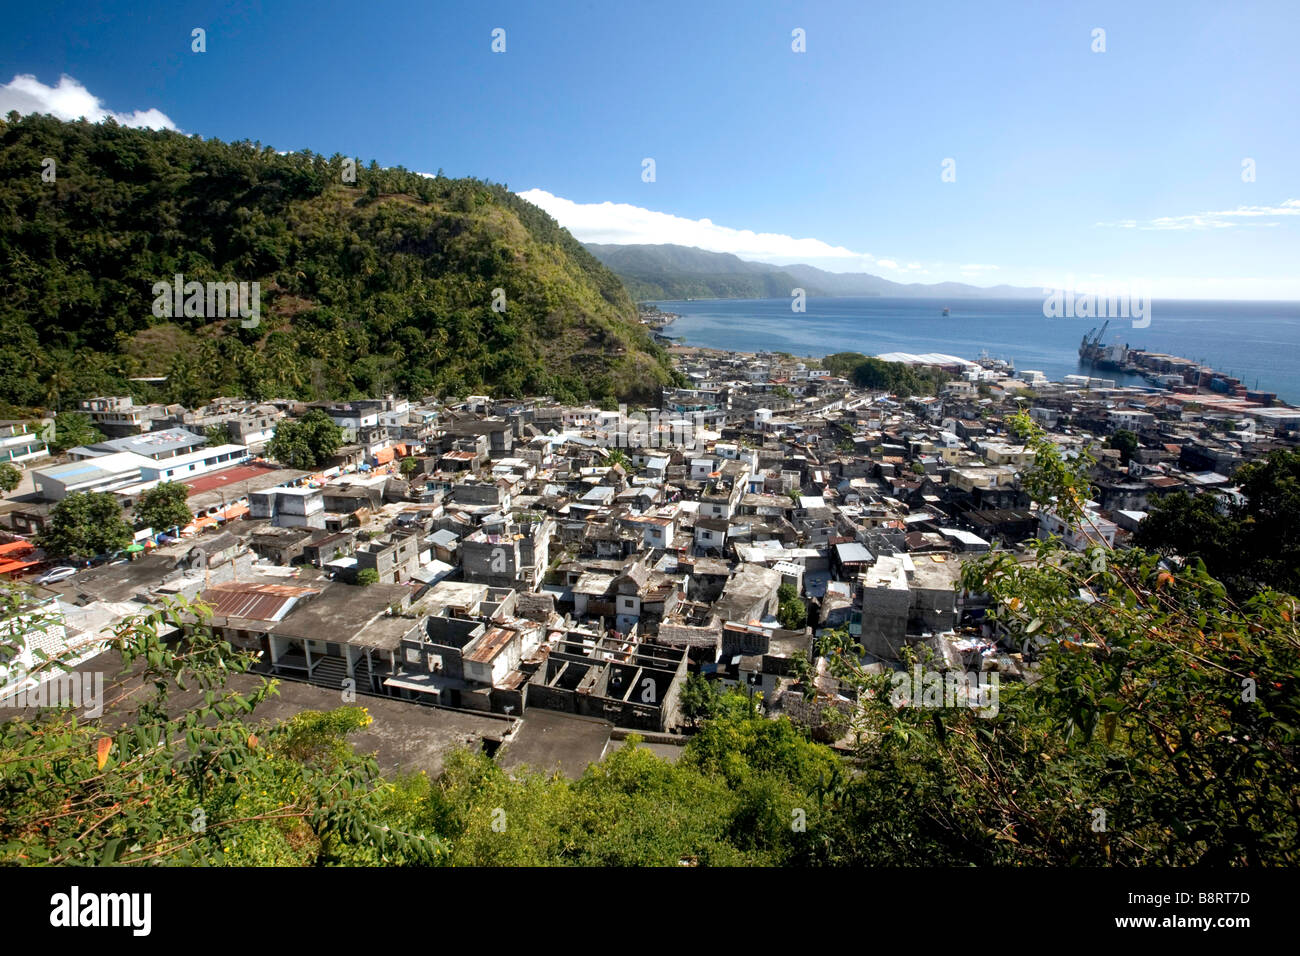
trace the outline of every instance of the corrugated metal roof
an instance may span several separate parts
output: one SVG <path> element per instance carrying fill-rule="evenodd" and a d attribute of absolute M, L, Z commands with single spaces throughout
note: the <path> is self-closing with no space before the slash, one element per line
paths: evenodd
<path fill-rule="evenodd" d="M 284 585 L 258 584 L 230 584 L 207 589 L 201 593 L 201 600 L 212 607 L 214 616 L 266 621 L 280 621 L 301 597 L 318 593 L 316 589 Z"/>
<path fill-rule="evenodd" d="M 517 632 L 508 629 L 497 627 L 490 630 L 479 640 L 473 652 L 465 656 L 465 660 L 480 663 L 487 663 L 493 660 L 507 646 L 511 639 L 515 637 Z"/>

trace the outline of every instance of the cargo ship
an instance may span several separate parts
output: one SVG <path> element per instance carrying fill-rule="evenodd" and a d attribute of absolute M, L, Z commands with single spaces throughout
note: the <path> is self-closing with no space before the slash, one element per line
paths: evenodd
<path fill-rule="evenodd" d="M 1089 330 L 1082 338 L 1078 353 L 1080 363 L 1102 369 L 1124 370 L 1128 364 L 1128 347 L 1119 343 L 1115 343 L 1108 346 L 1103 344 L 1102 340 L 1109 325 L 1108 318 L 1099 329 L 1095 328 Z"/>

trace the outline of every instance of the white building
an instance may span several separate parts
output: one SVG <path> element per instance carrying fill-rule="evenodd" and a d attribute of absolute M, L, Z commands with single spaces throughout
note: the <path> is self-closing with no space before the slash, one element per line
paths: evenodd
<path fill-rule="evenodd" d="M 85 492 L 111 492 L 124 490 L 140 484 L 142 480 L 142 469 L 159 465 L 152 459 L 129 452 L 121 452 L 36 470 L 32 473 L 36 493 L 45 500 L 60 501 L 71 494 Z"/>
<path fill-rule="evenodd" d="M 225 444 L 182 455 L 151 462 L 140 469 L 143 483 L 156 483 L 188 480 L 207 473 L 247 461 L 250 456 L 246 445 Z"/>
<path fill-rule="evenodd" d="M 0 462 L 11 462 L 17 464 L 43 457 L 48 457 L 49 453 L 48 447 L 43 439 L 33 431 L 28 423 L 21 421 L 0 421 Z"/>
<path fill-rule="evenodd" d="M 1128 408 L 1112 409 L 1108 415 L 1110 428 L 1114 431 L 1123 429 L 1135 432 L 1155 425 L 1155 414 L 1142 410 Z"/>
<path fill-rule="evenodd" d="M 1071 550 L 1084 551 L 1089 547 L 1096 546 L 1099 541 L 1104 541 L 1107 546 L 1113 546 L 1117 529 L 1116 524 L 1105 518 L 1090 505 L 1085 508 L 1083 517 L 1073 529 L 1063 519 L 1050 509 L 1044 509 L 1040 514 L 1039 539 L 1045 539 L 1052 536 L 1060 537 Z"/>

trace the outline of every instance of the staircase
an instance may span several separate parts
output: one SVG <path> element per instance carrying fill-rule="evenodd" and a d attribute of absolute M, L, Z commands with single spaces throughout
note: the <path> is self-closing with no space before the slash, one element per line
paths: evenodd
<path fill-rule="evenodd" d="M 354 665 L 355 681 L 355 686 L 358 693 L 373 693 L 371 677 L 371 673 L 368 661 L 365 657 L 361 657 Z"/>
<path fill-rule="evenodd" d="M 348 676 L 346 660 L 339 657 L 327 657 L 315 661 L 310 683 L 335 690 L 341 690 Z M 373 694 L 370 668 L 366 658 L 362 657 L 354 663 L 355 689 L 357 693 Z"/>
<path fill-rule="evenodd" d="M 334 657 L 325 657 L 315 664 L 311 675 L 310 682 L 319 686 L 337 690 L 344 686 L 343 682 L 348 678 L 346 661 L 342 658 Z"/>

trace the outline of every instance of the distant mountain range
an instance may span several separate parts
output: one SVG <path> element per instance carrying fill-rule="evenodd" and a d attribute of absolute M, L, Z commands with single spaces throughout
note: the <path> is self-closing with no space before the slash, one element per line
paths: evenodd
<path fill-rule="evenodd" d="M 970 298 L 1041 298 L 1041 289 L 1003 285 L 984 287 L 957 282 L 925 283 L 900 283 L 867 273 L 833 273 L 805 264 L 779 266 L 743 260 L 734 255 L 673 244 L 586 244 L 587 250 L 619 276 L 633 298 L 639 301 L 696 298 L 764 298 L 789 297 L 793 288 L 803 288 L 809 296 L 896 296 Z"/>

